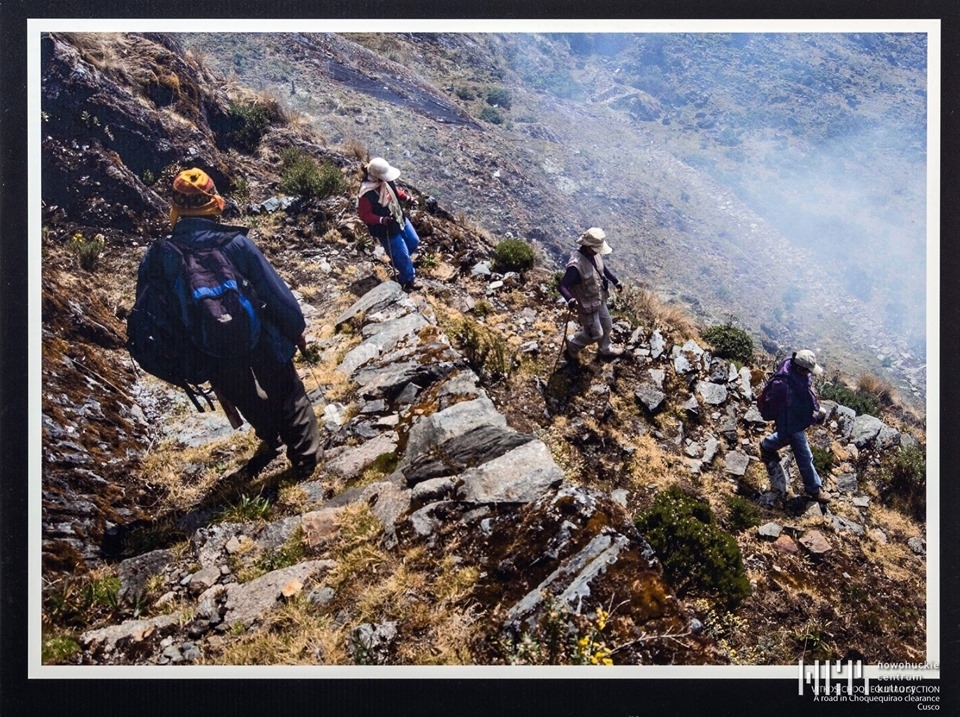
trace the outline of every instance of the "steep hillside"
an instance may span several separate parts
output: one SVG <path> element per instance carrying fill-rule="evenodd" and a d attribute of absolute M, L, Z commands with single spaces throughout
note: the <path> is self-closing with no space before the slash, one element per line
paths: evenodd
<path fill-rule="evenodd" d="M 172 37 L 133 35 L 44 37 L 43 318 L 43 653 L 46 664 L 789 664 L 800 657 L 921 662 L 926 644 L 924 423 L 879 384 L 872 393 L 834 384 L 827 423 L 809 432 L 828 485 L 840 495 L 827 509 L 800 496 L 790 456 L 770 476 L 758 460 L 757 442 L 767 428 L 753 402 L 770 357 L 733 360 L 702 337 L 694 317 L 632 281 L 617 299 L 615 338 L 627 350 L 621 360 L 572 365 L 559 358 L 563 333 L 572 329 L 555 289 L 554 266 L 542 252 L 534 269 L 518 273 L 496 263 L 498 236 L 405 172 L 402 179 L 421 201 L 411 217 L 424 242 L 417 261 L 424 288 L 407 296 L 391 279 L 383 254 L 356 219 L 352 196 L 366 147 L 319 134 L 274 100 L 227 81 Z M 164 234 L 168 181 L 178 169 L 195 164 L 207 167 L 228 199 L 227 223 L 242 224 L 303 301 L 310 353 L 296 361 L 325 432 L 324 461 L 312 477 L 297 482 L 282 456 L 263 452 L 248 429 L 233 430 L 219 409 L 198 414 L 181 393 L 139 372 L 122 347 L 137 266 L 146 244 Z M 283 161 L 291 152 L 314 160 L 327 190 L 290 194 Z M 453 103 L 437 107 L 424 103 L 466 133 L 477 124 Z M 400 75 L 405 98 L 415 97 L 419 79 Z"/>
<path fill-rule="evenodd" d="M 917 35 L 745 34 L 528 35 L 524 34 L 360 34 L 184 35 L 181 39 L 216 68 L 274 96 L 335 144 L 355 141 L 394 160 L 418 186 L 501 238 L 513 235 L 541 243 L 553 261 L 563 260 L 572 238 L 585 226 L 603 225 L 617 244 L 622 271 L 710 323 L 731 317 L 773 352 L 795 343 L 815 346 L 830 367 L 849 375 L 874 372 L 900 385 L 906 399 L 921 405 L 925 395 L 925 46 Z"/>

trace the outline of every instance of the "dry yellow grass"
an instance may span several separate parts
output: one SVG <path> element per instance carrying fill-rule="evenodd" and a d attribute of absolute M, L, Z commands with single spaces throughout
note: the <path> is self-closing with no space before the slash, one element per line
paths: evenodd
<path fill-rule="evenodd" d="M 678 306 L 664 303 L 655 292 L 648 289 L 625 283 L 624 289 L 619 295 L 617 299 L 623 310 L 651 329 L 659 329 L 664 332 L 684 338 L 695 338 L 699 334 L 696 322 L 689 312 Z"/>
<path fill-rule="evenodd" d="M 856 390 L 873 397 L 883 406 L 890 406 L 897 402 L 894 386 L 873 374 L 861 374 L 857 379 Z"/>
<path fill-rule="evenodd" d="M 185 446 L 175 439 L 167 439 L 156 444 L 143 460 L 141 468 L 144 479 L 166 489 L 168 493 L 166 504 L 169 509 L 184 510 L 191 508 L 210 495 L 225 475 L 236 470 L 250 458 L 259 442 L 252 431 L 232 433 L 227 437 L 212 441 L 197 448 Z M 185 476 L 182 468 L 186 465 L 202 466 L 194 473 Z"/>
<path fill-rule="evenodd" d="M 341 149 L 346 156 L 355 158 L 359 163 L 368 163 L 370 158 L 369 151 L 365 145 L 361 140 L 354 138 L 350 138 L 341 145 Z"/>
<path fill-rule="evenodd" d="M 564 416 L 555 416 L 552 427 L 538 432 L 538 438 L 543 441 L 549 450 L 554 461 L 562 471 L 565 480 L 578 482 L 583 472 L 584 463 L 579 453 L 564 436 L 565 430 L 569 420 Z"/>
<path fill-rule="evenodd" d="M 211 665 L 295 665 L 344 664 L 349 662 L 345 647 L 345 627 L 337 625 L 331 616 L 320 613 L 305 596 L 301 596 L 269 614 L 264 625 L 255 631 L 229 639 L 220 653 L 213 655 L 204 655 L 198 664 Z"/>
<path fill-rule="evenodd" d="M 645 489 L 652 486 L 662 489 L 675 482 L 679 467 L 677 457 L 667 454 L 650 435 L 637 437 L 633 442 L 636 449 L 630 463 L 630 477 L 635 488 L 641 488 Z"/>

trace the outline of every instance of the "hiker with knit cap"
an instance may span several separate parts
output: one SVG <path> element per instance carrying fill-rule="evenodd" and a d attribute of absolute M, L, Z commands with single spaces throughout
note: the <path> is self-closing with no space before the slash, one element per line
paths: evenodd
<path fill-rule="evenodd" d="M 415 271 L 410 255 L 417 251 L 420 241 L 417 233 L 402 208 L 401 201 L 416 201 L 394 182 L 400 175 L 400 170 L 392 166 L 383 158 L 375 157 L 364 168 L 364 173 L 357 199 L 357 209 L 359 217 L 367 226 L 372 236 L 378 240 L 388 255 L 398 275 L 398 280 L 405 293 L 420 287 L 415 283 Z"/>
<path fill-rule="evenodd" d="M 602 257 L 613 252 L 605 240 L 605 233 L 601 228 L 593 227 L 584 232 L 578 239 L 578 247 L 570 256 L 565 273 L 559 285 L 559 290 L 570 311 L 577 311 L 580 331 L 566 341 L 565 356 L 570 362 L 577 362 L 580 352 L 588 345 L 599 342 L 598 356 L 602 358 L 616 358 L 622 354 L 622 350 L 611 345 L 612 319 L 607 305 L 610 284 L 622 291 L 622 284 L 604 263 Z"/>
<path fill-rule="evenodd" d="M 240 276 L 250 284 L 260 305 L 260 335 L 249 354 L 238 347 L 236 356 L 210 361 L 210 383 L 225 400 L 233 404 L 252 426 L 268 451 L 277 451 L 283 445 L 298 477 L 302 478 L 311 474 L 318 463 L 321 445 L 317 419 L 292 360 L 297 348 L 306 351 L 304 315 L 290 289 L 247 236 L 248 229 L 218 223 L 225 204 L 210 176 L 198 167 L 181 172 L 174 178 L 170 216 L 172 235 L 150 246 L 141 262 L 138 277 L 138 296 L 142 284 L 159 272 L 171 288 L 178 279 L 182 253 L 216 247 L 228 258 Z"/>
<path fill-rule="evenodd" d="M 760 443 L 761 460 L 768 465 L 779 462 L 779 449 L 787 445 L 791 447 L 807 495 L 815 500 L 825 503 L 831 499 L 830 495 L 822 489 L 822 481 L 814 466 L 813 455 L 804 432 L 811 424 L 824 422 L 827 413 L 821 409 L 813 388 L 813 376 L 823 374 L 823 369 L 818 363 L 813 350 L 799 350 L 781 362 L 773 377 L 782 379 L 771 383 L 766 402 L 776 407 L 775 432 L 765 437 Z"/>

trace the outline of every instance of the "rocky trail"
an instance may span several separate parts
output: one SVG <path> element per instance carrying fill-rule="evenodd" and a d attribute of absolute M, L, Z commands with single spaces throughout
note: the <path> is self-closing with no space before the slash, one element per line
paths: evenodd
<path fill-rule="evenodd" d="M 556 292 L 555 263 L 539 252 L 533 269 L 514 271 L 496 266 L 497 239 L 415 185 L 406 185 L 421 203 L 410 215 L 423 243 L 416 263 L 423 288 L 407 295 L 391 279 L 385 257 L 356 219 L 351 192 L 361 159 L 356 150 L 331 148 L 307 129 L 276 117 L 252 152 L 230 146 L 230 102 L 201 64 L 168 39 L 130 34 L 92 51 L 79 40 L 54 35 L 45 43 L 43 297 L 42 591 L 44 662 L 59 665 L 298 665 L 789 664 L 802 657 L 922 661 L 926 635 L 925 521 L 890 498 L 891 465 L 923 451 L 924 422 L 899 405 L 887 406 L 879 418 L 830 401 L 828 422 L 809 431 L 836 499 L 824 508 L 801 497 L 789 453 L 771 476 L 758 459 L 758 441 L 770 427 L 757 413 L 754 397 L 773 359 L 757 351 L 754 362 L 731 362 L 701 338 L 696 321 L 633 282 L 614 304 L 614 340 L 626 350 L 619 361 L 597 362 L 589 349 L 578 367 L 559 358 L 563 330 L 574 331 Z M 295 480 L 283 456 L 262 452 L 248 429 L 233 430 L 219 409 L 198 414 L 184 396 L 138 371 L 123 347 L 134 276 L 145 245 L 166 232 L 161 195 L 175 168 L 202 156 L 230 201 L 223 221 L 250 226 L 250 235 L 300 298 L 307 321 L 308 354 L 296 360 L 326 437 L 323 462 L 308 480 Z M 305 153 L 340 177 L 348 188 L 310 199 L 280 192 L 279 156 L 289 147 Z M 98 234 L 103 242 L 97 265 L 83 266 L 76 248 Z M 121 56 L 176 74 L 181 92 L 170 94 L 169 74 L 135 74 Z M 159 176 L 143 178 L 146 151 Z"/>

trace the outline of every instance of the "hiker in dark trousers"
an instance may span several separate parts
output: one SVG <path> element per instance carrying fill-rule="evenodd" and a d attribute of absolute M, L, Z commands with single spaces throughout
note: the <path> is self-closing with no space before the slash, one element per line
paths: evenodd
<path fill-rule="evenodd" d="M 767 464 L 779 462 L 778 450 L 787 444 L 791 447 L 807 496 L 821 502 L 828 502 L 831 497 L 822 487 L 822 481 L 814 466 L 813 455 L 804 432 L 811 424 L 823 422 L 826 414 L 820 407 L 812 386 L 813 376 L 822 374 L 823 369 L 817 362 L 814 352 L 802 349 L 780 363 L 776 373 L 787 379 L 772 385 L 768 401 L 779 407 L 775 420 L 776 431 L 763 439 L 760 443 L 761 460 Z"/>
<path fill-rule="evenodd" d="M 247 228 L 219 224 L 224 202 L 210 177 L 199 168 L 182 171 L 174 180 L 170 219 L 173 226 L 171 240 L 188 248 L 218 245 L 252 287 L 262 305 L 262 326 L 259 339 L 251 352 L 237 360 L 212 362 L 210 383 L 225 399 L 233 404 L 251 425 L 267 450 L 277 450 L 283 444 L 298 477 L 303 478 L 312 474 L 320 456 L 321 442 L 316 416 L 292 360 L 297 348 L 305 352 L 305 320 L 295 296 L 247 235 Z M 180 261 L 164 241 L 150 246 L 140 266 L 140 277 L 146 276 L 147 266 L 154 261 Z"/>
<path fill-rule="evenodd" d="M 603 358 L 614 358 L 622 355 L 622 350 L 611 346 L 612 319 L 607 304 L 611 282 L 621 292 L 623 287 L 619 280 L 604 264 L 602 257 L 613 251 L 605 240 L 605 233 L 602 229 L 595 227 L 587 230 L 578 239 L 578 249 L 571 254 L 565 273 L 559 285 L 559 290 L 571 311 L 576 310 L 581 330 L 567 341 L 564 353 L 568 360 L 577 362 L 579 353 L 588 345 L 599 342 L 598 355 Z"/>
<path fill-rule="evenodd" d="M 367 226 L 372 236 L 378 240 L 386 252 L 398 274 L 398 281 L 406 293 L 419 288 L 415 281 L 415 271 L 410 255 L 417 251 L 420 241 L 417 233 L 402 209 L 401 201 L 415 201 L 404 190 L 396 185 L 395 181 L 400 175 L 400 170 L 391 166 L 385 159 L 377 157 L 371 160 L 364 169 L 364 176 L 358 193 L 357 204 L 358 215 Z"/>

